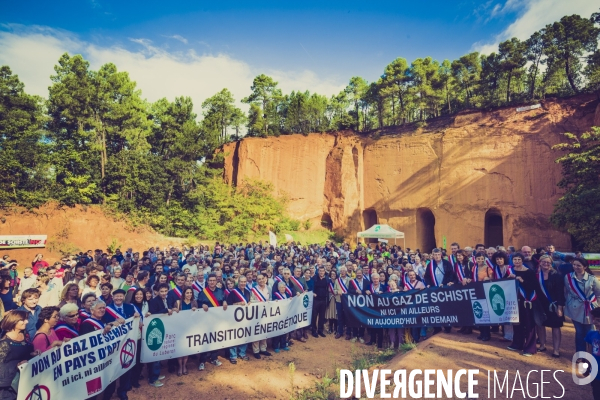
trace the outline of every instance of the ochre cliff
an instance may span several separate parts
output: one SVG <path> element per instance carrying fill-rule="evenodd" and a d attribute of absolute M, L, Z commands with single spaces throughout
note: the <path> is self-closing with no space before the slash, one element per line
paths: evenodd
<path fill-rule="evenodd" d="M 484 242 L 488 245 L 540 246 L 552 243 L 564 251 L 571 248 L 570 236 L 554 230 L 547 221 L 560 194 L 556 185 L 561 177 L 561 168 L 555 163 L 558 153 L 550 148 L 559 141 L 563 132 L 581 133 L 600 123 L 600 106 L 594 96 L 579 96 L 566 99 L 544 101 L 539 109 L 518 113 L 514 107 L 484 112 L 465 113 L 431 122 L 424 127 L 408 127 L 390 128 L 369 136 L 343 132 L 328 134 L 293 135 L 265 138 L 248 138 L 225 146 L 225 180 L 234 185 L 247 178 L 271 181 L 278 193 L 284 193 L 290 198 L 289 211 L 294 218 L 313 221 L 313 226 L 324 221 L 337 233 L 350 239 L 376 222 L 385 223 L 405 233 L 407 247 L 429 250 L 435 245 L 441 246 L 445 236 L 448 246 L 455 241 L 464 246 Z"/>

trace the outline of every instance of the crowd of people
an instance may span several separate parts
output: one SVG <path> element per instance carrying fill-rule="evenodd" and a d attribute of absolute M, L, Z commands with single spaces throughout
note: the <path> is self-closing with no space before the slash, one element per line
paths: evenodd
<path fill-rule="evenodd" d="M 233 364 L 253 358 L 270 357 L 269 342 L 273 352 L 290 351 L 293 342 L 328 336 L 383 348 L 396 348 L 407 342 L 417 342 L 444 330 L 449 333 L 453 327 L 372 328 L 364 326 L 349 326 L 340 301 L 343 294 L 382 294 L 499 279 L 516 279 L 518 288 L 519 325 L 459 327 L 458 333 L 467 335 L 478 329 L 480 341 L 498 340 L 510 343 L 507 348 L 527 356 L 546 352 L 553 357 L 560 357 L 561 329 L 567 316 L 575 326 L 575 351 L 584 351 L 587 343 L 592 345 L 595 356 L 600 356 L 600 335 L 594 328 L 594 324 L 600 327 L 600 308 L 596 309 L 600 286 L 582 255 L 570 256 L 557 252 L 552 245 L 534 250 L 525 245 L 518 251 L 511 247 L 460 247 L 458 243 L 452 243 L 449 250 L 436 248 L 428 253 L 379 243 L 368 245 L 359 244 L 353 251 L 348 244 L 337 245 L 331 242 L 303 246 L 292 243 L 276 247 L 261 243 L 224 245 L 217 242 L 213 247 L 205 246 L 161 249 L 154 247 L 142 252 L 116 250 L 114 254 L 100 249 L 62 258 L 51 266 L 40 253 L 18 274 L 18 262 L 5 255 L 0 262 L 0 307 L 2 336 L 0 342 L 0 399 L 15 399 L 18 387 L 17 366 L 37 355 L 81 335 L 98 330 L 107 331 L 133 317 L 146 318 L 151 315 L 232 306 L 272 300 L 279 301 L 308 292 L 314 293 L 312 320 L 309 327 L 265 340 L 247 344 L 191 356 L 198 371 L 221 366 L 220 356 Z M 141 340 L 138 340 L 137 364 L 107 388 L 98 398 L 109 399 L 116 392 L 120 399 L 127 399 L 127 392 L 140 386 L 145 365 L 148 383 L 157 388 L 162 386 L 161 362 L 141 364 L 139 359 Z M 187 357 L 165 361 L 169 373 L 187 376 L 190 362 Z M 551 351 L 547 347 L 546 328 L 551 328 Z M 593 388 L 600 396 L 600 381 L 594 381 Z"/>

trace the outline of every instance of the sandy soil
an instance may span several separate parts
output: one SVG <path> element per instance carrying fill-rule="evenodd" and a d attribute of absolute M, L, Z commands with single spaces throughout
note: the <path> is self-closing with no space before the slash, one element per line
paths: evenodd
<path fill-rule="evenodd" d="M 222 366 L 218 368 L 208 364 L 205 372 L 197 372 L 197 360 L 188 361 L 189 375 L 180 377 L 166 373 L 165 385 L 160 388 L 151 388 L 144 382 L 141 388 L 130 392 L 129 399 L 144 399 L 289 399 L 292 387 L 289 369 L 289 362 L 295 363 L 294 390 L 311 387 L 326 373 L 331 377 L 337 368 L 348 368 L 353 355 L 371 348 L 358 343 L 353 344 L 342 339 L 336 340 L 329 334 L 327 338 L 313 339 L 312 335 L 306 344 L 296 342 L 289 353 L 282 353 L 258 360 L 252 358 L 247 362 L 240 361 L 234 366 L 221 356 Z M 507 343 L 500 342 L 499 334 L 492 334 L 492 340 L 485 345 L 475 339 L 478 334 L 462 335 L 457 333 L 439 334 L 419 344 L 416 349 L 397 356 L 381 368 L 396 369 L 476 369 L 480 369 L 478 390 L 479 398 L 487 398 L 487 371 L 496 370 L 504 378 L 504 371 L 508 370 L 511 390 L 518 370 L 525 389 L 527 374 L 531 369 L 539 371 L 530 375 L 529 395 L 516 390 L 511 398 L 534 398 L 536 388 L 532 382 L 540 383 L 540 370 L 564 370 L 556 375 L 564 388 L 564 399 L 591 399 L 591 388 L 574 385 L 571 376 L 571 356 L 574 352 L 574 328 L 568 323 L 563 329 L 562 357 L 558 359 L 551 358 L 549 353 L 540 353 L 528 358 L 506 349 Z M 551 382 L 544 385 L 544 396 L 562 396 L 563 388 L 546 372 L 543 380 Z M 500 399 L 510 398 L 498 392 L 495 398 Z M 166 370 L 166 362 L 163 366 L 163 374 Z M 339 390 L 336 386 L 335 391 L 339 397 Z"/>

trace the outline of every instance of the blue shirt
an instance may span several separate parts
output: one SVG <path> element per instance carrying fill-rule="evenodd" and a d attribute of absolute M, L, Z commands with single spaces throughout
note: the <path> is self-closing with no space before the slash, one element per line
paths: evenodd
<path fill-rule="evenodd" d="M 25 311 L 28 313 L 28 321 L 26 327 L 25 332 L 29 337 L 30 342 L 34 338 L 37 331 L 37 327 L 36 326 L 40 312 L 41 312 L 42 308 L 41 306 L 37 305 L 34 310 L 33 313 L 29 310 L 23 305 L 17 309 Z"/>
<path fill-rule="evenodd" d="M 589 331 L 585 338 L 585 342 L 590 343 L 591 347 L 592 354 L 600 366 L 600 332 L 596 331 Z M 600 380 L 600 374 L 598 374 L 594 380 Z"/>

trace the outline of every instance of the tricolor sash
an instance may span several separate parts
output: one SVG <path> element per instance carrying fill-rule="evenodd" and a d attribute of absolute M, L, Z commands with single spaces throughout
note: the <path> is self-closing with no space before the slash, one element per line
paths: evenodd
<path fill-rule="evenodd" d="M 298 288 L 302 291 L 304 291 L 304 287 L 300 281 L 295 276 L 291 276 L 290 278 Z"/>
<path fill-rule="evenodd" d="M 100 321 L 97 320 L 92 317 L 85 319 L 82 324 L 86 323 L 90 324 L 96 328 L 94 329 L 100 330 L 104 329 L 104 324 Z"/>
<path fill-rule="evenodd" d="M 537 276 L 538 274 L 538 279 L 540 286 L 541 289 L 544 295 L 548 300 L 550 304 L 548 309 L 552 312 L 556 312 L 557 306 L 556 301 L 553 301 L 546 286 L 546 282 L 544 278 L 544 275 L 542 271 L 538 271 Z"/>
<path fill-rule="evenodd" d="M 524 307 L 527 307 L 529 304 L 529 308 L 532 309 L 532 302 L 536 300 L 537 299 L 537 295 L 535 290 L 533 290 L 531 294 L 528 298 L 521 286 L 519 286 L 519 292 L 520 296 L 524 299 Z"/>
<path fill-rule="evenodd" d="M 516 276 L 515 269 L 514 270 L 514 265 L 508 265 L 505 273 L 505 277 L 512 275 Z"/>
<path fill-rule="evenodd" d="M 75 329 L 69 325 L 62 322 L 61 322 L 57 324 L 55 328 L 54 327 L 55 332 L 66 331 L 70 333 L 75 337 L 79 336 L 79 334 L 76 329 Z"/>
<path fill-rule="evenodd" d="M 331 292 L 331 293 L 335 295 L 334 286 L 332 281 L 330 280 L 329 279 L 328 284 L 329 288 Z"/>
<path fill-rule="evenodd" d="M 213 292 L 207 287 L 205 287 L 202 291 L 205 295 L 214 308 L 219 306 L 219 304 Z"/>
<path fill-rule="evenodd" d="M 174 293 L 176 294 L 179 299 L 183 298 L 182 297 L 182 293 L 181 289 L 177 286 L 176 285 L 173 289 Z"/>
<path fill-rule="evenodd" d="M 346 294 L 348 291 L 348 289 L 341 276 L 337 279 L 340 288 L 342 292 L 342 294 Z"/>
<path fill-rule="evenodd" d="M 494 279 L 501 279 L 502 275 L 501 272 L 500 267 L 494 264 L 490 259 L 486 257 L 485 260 L 489 268 L 491 268 L 494 273 Z"/>
<path fill-rule="evenodd" d="M 436 287 L 440 285 L 440 283 L 439 283 L 435 273 L 434 264 L 436 264 L 436 269 L 437 267 L 437 263 L 432 262 L 434 261 L 429 261 L 428 270 L 429 268 L 432 279 L 433 282 Z"/>
<path fill-rule="evenodd" d="M 356 278 L 352 280 L 351 281 L 352 285 L 354 286 L 355 290 L 363 292 L 362 291 L 362 284 L 359 284 L 358 280 Z"/>
<path fill-rule="evenodd" d="M 232 292 L 233 292 L 238 299 L 245 304 L 248 304 L 248 302 L 241 291 L 240 292 L 239 288 L 234 288 Z"/>
<path fill-rule="evenodd" d="M 266 302 L 267 300 L 263 294 L 258 290 L 258 287 L 253 287 L 251 290 L 251 291 L 259 301 L 260 302 Z"/>
<path fill-rule="evenodd" d="M 455 267 L 456 274 L 459 279 L 460 282 L 463 282 L 465 278 L 466 278 L 463 270 L 463 266 L 459 263 L 457 262 L 454 267 Z"/>
<path fill-rule="evenodd" d="M 228 296 L 231 292 L 230 290 L 226 288 L 227 289 L 224 289 L 225 296 Z"/>
<path fill-rule="evenodd" d="M 370 286 L 370 290 L 372 294 L 380 293 L 380 291 L 378 292 L 376 292 L 373 284 L 371 282 Z M 381 287 L 381 285 L 379 285 L 379 290 Z"/>
<path fill-rule="evenodd" d="M 119 313 L 116 309 L 111 306 L 113 306 L 112 302 L 110 306 L 109 304 L 106 308 L 106 312 L 108 312 L 113 318 L 117 319 L 122 318 L 126 318 L 125 316 Z M 121 308 L 125 309 L 124 308 L 123 305 Z"/>
<path fill-rule="evenodd" d="M 84 309 L 82 309 L 84 308 L 80 309 L 78 313 L 79 313 L 79 317 L 84 320 L 91 317 L 91 314 Z"/>
<path fill-rule="evenodd" d="M 204 288 L 198 281 L 194 281 L 193 285 L 192 285 L 194 290 L 198 292 L 202 292 L 204 289 Z"/>
<path fill-rule="evenodd" d="M 288 296 L 292 297 L 293 295 L 293 294 L 290 288 L 289 289 L 289 285 L 284 281 L 286 280 L 283 280 L 279 281 L 285 283 L 286 287 L 286 290 L 285 288 L 287 295 L 288 293 Z"/>
<path fill-rule="evenodd" d="M 277 275 L 276 274 L 275 279 L 280 282 L 284 282 L 283 277 L 281 275 Z"/>
<path fill-rule="evenodd" d="M 579 286 L 576 281 L 574 276 L 575 274 L 574 272 L 567 275 L 566 274 L 568 282 L 571 289 L 578 297 L 584 304 L 585 316 L 586 322 L 589 318 L 589 314 L 591 310 L 595 308 L 593 303 L 597 301 L 595 294 L 592 292 L 587 298 L 583 291 Z"/>
<path fill-rule="evenodd" d="M 130 291 L 136 291 L 138 288 L 134 286 L 132 286 L 128 289 L 128 293 Z"/>
<path fill-rule="evenodd" d="M 275 296 L 280 300 L 285 300 L 283 299 L 289 298 L 283 295 L 279 292 L 275 292 Z M 287 296 L 287 293 L 286 294 Z"/>

